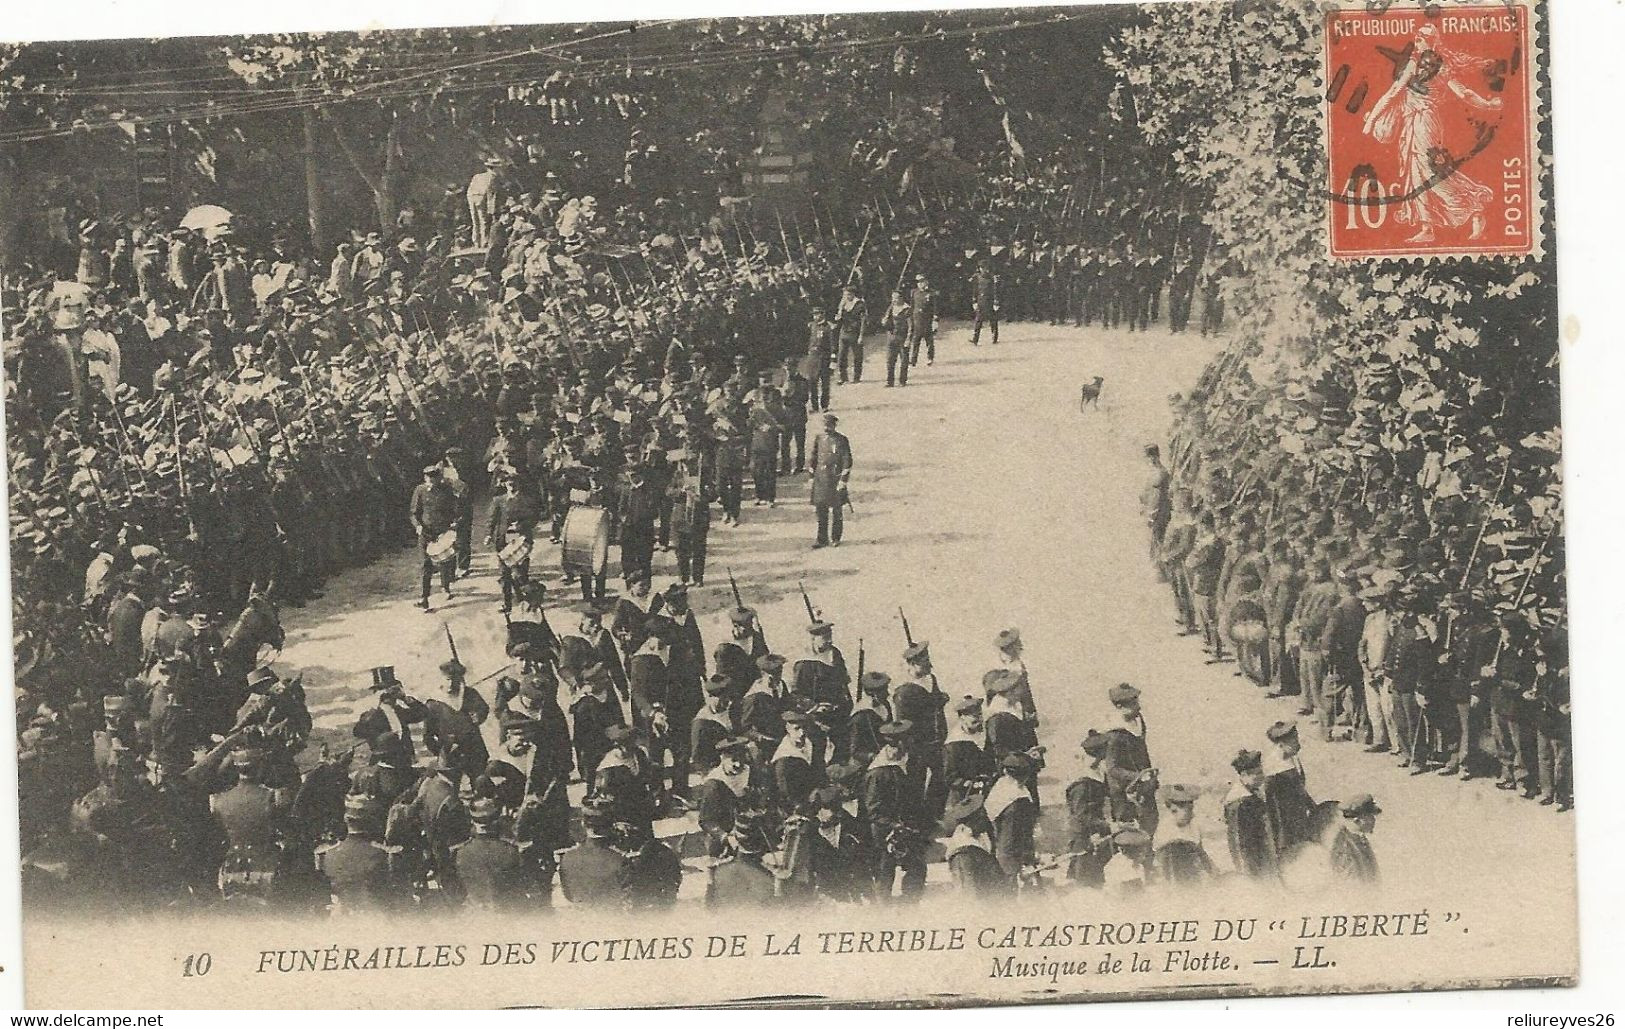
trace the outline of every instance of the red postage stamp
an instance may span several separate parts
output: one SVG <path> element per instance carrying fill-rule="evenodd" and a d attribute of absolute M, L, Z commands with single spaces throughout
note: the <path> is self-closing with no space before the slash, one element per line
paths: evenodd
<path fill-rule="evenodd" d="M 1328 245 L 1334 258 L 1525 255 L 1538 251 L 1539 215 L 1534 108 L 1536 64 L 1531 55 L 1531 11 L 1521 3 L 1501 2 L 1480 5 L 1374 6 L 1328 12 L 1325 41 Z"/>

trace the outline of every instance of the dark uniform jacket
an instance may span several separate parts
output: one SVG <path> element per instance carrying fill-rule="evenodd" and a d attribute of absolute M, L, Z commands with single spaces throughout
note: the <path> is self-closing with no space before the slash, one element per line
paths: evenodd
<path fill-rule="evenodd" d="M 1103 869 L 1111 854 L 1110 842 L 1097 842 L 1099 838 L 1111 836 L 1111 818 L 1108 789 L 1104 780 L 1087 774 L 1068 786 L 1065 794 L 1068 814 L 1068 850 L 1072 855 L 1067 874 L 1069 879 L 1084 885 L 1099 887 L 1104 885 Z"/>
<path fill-rule="evenodd" d="M 527 862 L 517 845 L 490 832 L 483 830 L 451 849 L 456 877 L 461 886 L 465 905 L 475 910 L 501 910 L 524 906 L 529 902 L 530 872 L 533 866 Z"/>
<path fill-rule="evenodd" d="M 356 912 L 383 910 L 397 906 L 407 894 L 408 884 L 394 874 L 390 858 L 390 848 L 380 841 L 352 833 L 342 840 L 316 851 L 317 866 L 327 881 L 337 911 Z"/>
<path fill-rule="evenodd" d="M 762 865 L 758 856 L 740 855 L 725 860 L 713 867 L 706 893 L 706 905 L 716 907 L 761 907 L 773 904 L 776 899 L 775 880 L 773 874 Z"/>
<path fill-rule="evenodd" d="M 1237 783 L 1227 796 L 1224 808 L 1229 848 L 1235 869 L 1240 874 L 1261 878 L 1275 878 L 1279 876 L 1279 853 L 1275 842 L 1281 836 L 1273 823 L 1268 804 L 1261 797 Z"/>
<path fill-rule="evenodd" d="M 562 892 L 570 904 L 591 907 L 618 907 L 624 904 L 624 871 L 627 858 L 603 840 L 589 837 L 562 855 L 559 862 L 559 875 Z"/>

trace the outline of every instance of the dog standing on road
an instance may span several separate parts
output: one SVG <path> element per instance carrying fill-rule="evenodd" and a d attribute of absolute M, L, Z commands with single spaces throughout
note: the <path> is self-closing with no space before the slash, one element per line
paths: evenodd
<path fill-rule="evenodd" d="M 1092 405 L 1098 409 L 1104 381 L 1103 376 L 1095 376 L 1092 382 L 1083 384 L 1080 391 L 1080 414 Z"/>

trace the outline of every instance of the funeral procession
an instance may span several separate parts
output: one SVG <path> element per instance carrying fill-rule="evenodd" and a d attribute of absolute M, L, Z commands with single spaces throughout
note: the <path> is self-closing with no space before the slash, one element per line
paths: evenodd
<path fill-rule="evenodd" d="M 1318 55 L 1314 4 L 1090 6 L 0 45 L 0 272 L 23 909 L 128 918 L 178 911 L 240 918 L 664 911 L 1045 902 L 1076 914 L 1241 894 L 1350 900 L 1385 888 L 1570 875 L 1574 844 L 1554 264 L 1422 260 L 1372 267 L 1328 254 Z M 1469 247 L 1485 207 L 1470 165 L 1418 199 L 1345 215 L 1397 219 L 1412 242 Z M 1385 111 L 1419 134 L 1467 101 L 1405 70 L 1425 56 L 1482 93 L 1471 60 L 1426 39 L 1397 54 Z"/>

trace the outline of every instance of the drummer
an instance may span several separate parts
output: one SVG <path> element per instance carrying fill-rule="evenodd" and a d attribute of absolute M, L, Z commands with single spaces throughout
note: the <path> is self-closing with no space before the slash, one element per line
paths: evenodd
<path fill-rule="evenodd" d="M 516 601 L 518 591 L 529 579 L 531 559 L 535 528 L 541 516 L 540 501 L 523 490 L 519 475 L 503 476 L 498 493 L 491 500 L 489 527 L 485 542 L 497 551 L 503 599 L 502 612 L 509 613 Z"/>
<path fill-rule="evenodd" d="M 426 611 L 430 610 L 429 600 L 432 582 L 437 567 L 445 599 L 452 598 L 451 586 L 456 557 L 455 534 L 447 553 L 440 553 L 443 548 L 442 536 L 455 531 L 462 514 L 462 505 L 458 493 L 443 479 L 443 466 L 438 463 L 424 466 L 423 481 L 414 489 L 410 502 L 409 517 L 417 535 L 422 555 L 420 582 L 421 592 L 417 606 Z"/>

